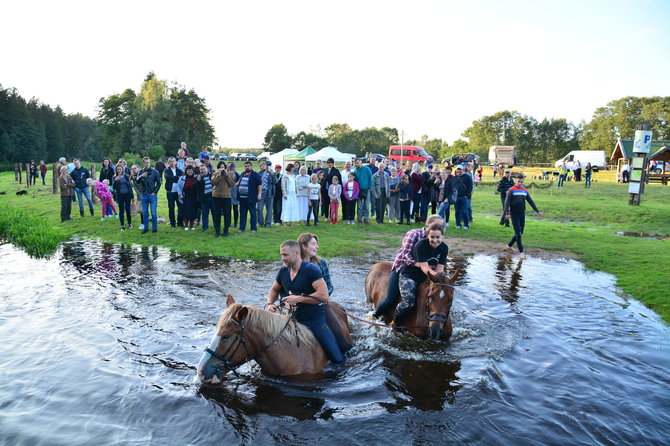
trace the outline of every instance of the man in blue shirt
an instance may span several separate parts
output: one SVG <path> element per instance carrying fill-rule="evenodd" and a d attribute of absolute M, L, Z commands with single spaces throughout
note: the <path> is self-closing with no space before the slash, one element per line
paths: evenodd
<path fill-rule="evenodd" d="M 280 248 L 281 260 L 285 266 L 281 267 L 268 294 L 266 308 L 273 313 L 278 309 L 274 302 L 282 295 L 282 301 L 295 308 L 296 320 L 310 329 L 326 352 L 329 359 L 335 363 L 342 363 L 345 358 L 332 331 L 326 321 L 326 305 L 329 300 L 326 282 L 324 280 L 320 268 L 315 264 L 303 261 L 300 254 L 300 246 L 296 241 L 290 240 L 283 242 Z"/>
<path fill-rule="evenodd" d="M 365 165 L 363 165 L 361 159 L 355 159 L 355 165 L 356 169 L 354 173 L 360 189 L 358 201 L 358 221 L 359 225 L 364 219 L 365 224 L 369 224 L 370 198 L 370 191 L 372 187 L 372 173 L 369 167 Z"/>

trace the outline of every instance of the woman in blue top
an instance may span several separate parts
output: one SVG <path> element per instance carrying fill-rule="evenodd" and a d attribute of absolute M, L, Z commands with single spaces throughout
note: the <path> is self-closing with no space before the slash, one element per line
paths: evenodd
<path fill-rule="evenodd" d="M 309 233 L 303 233 L 298 238 L 298 242 L 300 246 L 302 260 L 317 265 L 320 269 L 327 286 L 329 296 L 332 295 L 334 289 L 332 283 L 329 271 L 329 266 L 327 261 L 317 255 L 318 245 L 318 239 L 316 235 Z"/>

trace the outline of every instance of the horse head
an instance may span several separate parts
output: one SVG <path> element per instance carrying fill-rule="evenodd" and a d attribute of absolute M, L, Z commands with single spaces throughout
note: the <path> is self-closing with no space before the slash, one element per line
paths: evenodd
<path fill-rule="evenodd" d="M 227 308 L 222 315 L 217 325 L 216 332 L 212 338 L 208 347 L 203 354 L 197 368 L 197 376 L 201 382 L 216 384 L 220 383 L 222 376 L 229 371 L 234 370 L 249 359 L 250 354 L 247 343 L 243 337 L 248 320 L 250 309 L 247 307 L 235 302 L 233 296 L 227 295 Z"/>
<path fill-rule="evenodd" d="M 429 272 L 428 276 L 429 282 L 426 293 L 426 303 L 428 315 L 428 329 L 430 339 L 437 340 L 441 339 L 445 333 L 445 325 L 447 326 L 446 339 L 451 335 L 450 312 L 452 306 L 454 291 L 454 283 L 460 272 L 460 269 L 456 269 L 452 276 L 448 277 L 446 273 L 435 273 Z"/>

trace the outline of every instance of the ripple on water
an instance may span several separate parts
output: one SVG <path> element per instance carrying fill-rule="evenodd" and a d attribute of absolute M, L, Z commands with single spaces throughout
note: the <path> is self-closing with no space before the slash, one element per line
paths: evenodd
<path fill-rule="evenodd" d="M 261 305 L 280 263 L 229 260 L 197 255 L 182 256 L 165 249 L 84 242 L 66 243 L 52 261 L 34 260 L 8 245 L 0 245 L 0 260 L 5 278 L 0 305 L 0 400 L 0 430 L 12 444 L 171 443 L 299 443 L 317 440 L 359 442 L 519 444 L 594 443 L 663 443 L 670 435 L 670 360 L 667 328 L 650 310 L 616 290 L 612 276 L 587 271 L 577 262 L 474 255 L 450 258 L 448 267 L 463 269 L 453 307 L 454 333 L 449 343 L 424 342 L 388 330 L 353 321 L 355 345 L 344 367 L 329 367 L 320 380 L 301 382 L 264 377 L 255 365 L 242 366 L 239 377 L 227 376 L 224 385 L 214 389 L 194 383 L 194 368 L 230 293 L 245 304 Z M 370 310 L 363 293 L 364 275 L 381 254 L 362 259 L 330 259 L 335 290 L 334 298 L 355 315 L 363 318 Z M 31 280 L 32 271 L 39 271 L 39 280 Z"/>

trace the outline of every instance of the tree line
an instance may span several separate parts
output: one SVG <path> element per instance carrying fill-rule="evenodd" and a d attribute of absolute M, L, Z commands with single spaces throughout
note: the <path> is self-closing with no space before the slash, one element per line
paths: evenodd
<path fill-rule="evenodd" d="M 213 145 L 214 134 L 205 100 L 194 91 L 179 85 L 169 85 L 151 72 L 145 78 L 138 93 L 130 88 L 99 100 L 97 117 L 92 118 L 79 114 L 65 114 L 59 106 L 53 108 L 35 99 L 25 101 L 14 88 L 0 88 L 0 164 L 31 160 L 55 161 L 61 156 L 95 159 L 146 154 L 154 158 L 173 152 L 183 140 L 193 149 Z M 455 153 L 471 152 L 487 160 L 489 147 L 493 145 L 517 145 L 518 159 L 523 162 L 552 162 L 572 150 L 603 150 L 610 156 L 617 138 L 632 138 L 637 124 L 651 124 L 654 140 L 670 140 L 670 97 L 623 97 L 596 109 L 590 121 L 576 124 L 562 118 L 545 118 L 541 120 L 515 111 L 501 111 L 474 121 L 452 145 L 441 139 L 423 135 L 420 139 L 404 140 L 405 145 L 419 145 L 438 160 Z M 387 153 L 389 146 L 400 144 L 399 130 L 390 127 L 354 129 L 348 123 L 333 123 L 322 130 L 318 128 L 291 134 L 283 124 L 276 124 L 269 129 L 264 139 L 263 149 L 276 152 L 290 147 L 301 150 L 309 146 L 318 149 L 333 145 L 344 152 L 362 156 L 368 153 Z"/>

